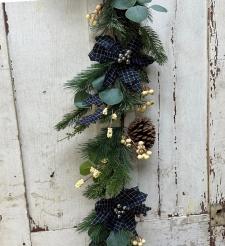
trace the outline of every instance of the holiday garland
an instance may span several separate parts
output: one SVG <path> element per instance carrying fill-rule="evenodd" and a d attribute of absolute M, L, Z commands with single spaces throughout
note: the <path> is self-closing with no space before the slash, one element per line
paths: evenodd
<path fill-rule="evenodd" d="M 157 35 L 151 27 L 143 25 L 143 21 L 148 20 L 152 21 L 151 10 L 166 12 L 165 8 L 159 5 L 146 6 L 152 0 L 106 0 L 103 4 L 99 4 L 93 12 L 86 16 L 91 27 L 96 33 L 96 42 L 89 56 L 91 61 L 97 62 L 79 74 L 72 80 L 66 83 L 66 87 L 72 89 L 75 95 L 74 99 L 75 109 L 70 113 L 65 115 L 63 120 L 56 125 L 57 130 L 61 130 L 71 126 L 73 132 L 67 133 L 67 138 L 72 137 L 88 128 L 92 124 L 100 122 L 108 127 L 102 129 L 99 135 L 82 146 L 80 150 L 85 161 L 80 166 L 80 174 L 85 177 L 77 181 L 75 185 L 78 188 L 88 182 L 84 194 L 87 198 L 97 200 L 94 210 L 78 225 L 78 231 L 87 231 L 90 238 L 90 246 L 116 246 L 143 245 L 146 240 L 139 236 L 136 230 L 137 218 L 141 216 L 146 216 L 150 208 L 145 205 L 147 195 L 140 191 L 138 187 L 127 189 L 125 188 L 129 181 L 134 159 L 147 160 L 152 155 L 151 148 L 154 144 L 156 132 L 151 120 L 145 117 L 138 117 L 126 128 L 123 123 L 127 113 L 131 111 L 143 112 L 155 103 L 145 98 L 155 92 L 149 86 L 149 80 L 145 68 L 154 62 L 162 64 L 167 60 L 162 44 Z"/>

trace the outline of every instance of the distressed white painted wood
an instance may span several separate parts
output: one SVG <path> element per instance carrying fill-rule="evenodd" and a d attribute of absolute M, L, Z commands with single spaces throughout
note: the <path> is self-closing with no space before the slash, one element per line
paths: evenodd
<path fill-rule="evenodd" d="M 208 220 L 208 215 L 200 215 L 194 216 L 187 216 L 189 217 L 184 216 L 176 217 L 169 219 L 153 219 L 144 223 L 140 223 L 138 227 L 141 233 L 146 239 L 146 244 L 144 245 L 151 246 L 205 246 L 209 245 Z"/>
<path fill-rule="evenodd" d="M 96 131 L 92 129 L 70 141 L 56 142 L 64 137 L 66 132 L 57 133 L 53 127 L 61 118 L 64 113 L 74 109 L 71 105 L 73 96 L 71 92 L 63 90 L 63 84 L 83 69 L 89 64 L 88 54 L 89 50 L 89 42 L 88 25 L 85 16 L 87 9 L 87 1 L 54 1 L 50 0 L 30 3 L 12 3 L 5 5 L 9 20 L 9 42 L 15 83 L 18 112 L 18 117 L 21 133 L 21 140 L 26 178 L 31 224 L 33 231 L 70 228 L 77 224 L 92 208 L 93 203 L 82 196 L 81 191 L 75 190 L 74 183 L 79 178 L 78 167 L 81 161 L 79 154 L 77 154 L 76 147 L 94 135 Z"/>
<path fill-rule="evenodd" d="M 48 246 L 69 246 L 74 245 L 83 246 L 87 246 L 89 245 L 89 241 L 88 237 L 84 234 L 80 234 L 74 229 L 66 229 L 62 230 L 48 231 L 42 232 L 32 233 L 32 246 L 42 246 L 46 245 L 46 242 L 48 242 Z"/>
<path fill-rule="evenodd" d="M 167 7 L 168 11 L 166 15 L 154 13 L 154 21 L 153 26 L 159 34 L 165 46 L 168 57 L 168 62 L 162 67 L 155 65 L 151 67 L 149 72 L 152 83 L 156 93 L 155 98 L 156 105 L 153 109 L 150 115 L 157 125 L 158 137 L 157 141 L 153 150 L 153 158 L 146 164 L 140 164 L 140 184 L 150 196 L 149 202 L 153 206 L 153 218 L 158 214 L 164 217 L 179 215 L 198 214 L 207 212 L 207 154 L 206 150 L 207 142 L 207 50 L 207 5 L 206 1 L 182 1 L 172 0 L 170 1 L 156 1 Z"/>
<path fill-rule="evenodd" d="M 30 233 L 26 205 L 24 181 L 20 148 L 18 138 L 18 134 L 17 123 L 14 105 L 13 92 L 8 55 L 7 50 L 7 45 L 5 33 L 4 18 L 2 5 L 0 5 L 0 137 L 0 212 L 0 246 L 17 246 L 21 245 L 30 246 Z"/>
<path fill-rule="evenodd" d="M 148 202 L 153 209 L 145 222 L 138 226 L 147 239 L 147 246 L 182 245 L 224 245 L 224 231 L 222 227 L 213 227 L 211 231 L 211 242 L 209 242 L 208 221 L 208 196 L 211 204 L 224 202 L 224 143 L 225 135 L 223 106 L 225 102 L 224 82 L 225 78 L 224 72 L 225 42 L 224 19 L 225 4 L 223 0 L 198 1 L 194 0 L 187 1 L 171 0 L 167 2 L 160 0 L 156 3 L 166 6 L 169 12 L 165 14 L 154 12 L 154 28 L 159 33 L 168 53 L 168 63 L 162 67 L 155 64 L 149 69 L 152 86 L 156 92 L 154 98 L 156 105 L 149 114 L 157 126 L 158 136 L 151 161 L 145 163 L 141 162 L 138 165 L 139 178 L 134 180 L 149 196 Z M 10 55 L 12 62 L 18 120 L 20 132 L 28 202 L 28 209 L 31 225 L 33 246 L 43 246 L 47 240 L 49 246 L 89 245 L 84 235 L 77 234 L 73 228 L 93 207 L 93 202 L 82 197 L 81 192 L 73 189 L 75 180 L 79 178 L 78 167 L 81 160 L 76 148 L 82 142 L 95 135 L 99 127 L 93 127 L 83 135 L 69 141 L 57 142 L 65 133 L 56 133 L 53 127 L 63 114 L 71 109 L 72 93 L 62 90 L 63 83 L 89 64 L 87 55 L 92 45 L 93 40 L 84 17 L 87 11 L 93 9 L 97 1 L 50 0 L 43 1 L 6 4 L 9 28 L 8 40 Z M 14 218 L 0 223 L 0 237 L 4 227 L 3 246 L 10 246 L 17 242 L 20 234 L 16 233 L 10 239 L 11 233 L 21 220 L 25 225 L 23 234 L 27 245 L 29 245 L 29 233 L 24 198 L 5 203 L 0 203 L 0 211 L 17 203 L 22 212 L 20 217 L 14 216 L 19 211 L 12 209 Z M 8 97 L 0 98 L 5 103 L 11 105 L 11 109 L 4 110 L 16 125 L 10 77 L 7 55 L 3 62 L 7 68 L 0 70 L 0 78 L 6 76 L 3 81 L 9 81 L 8 85 L 3 84 L 6 89 Z M 7 175 L 3 175 L 3 184 L 14 183 L 12 175 L 17 172 L 16 184 L 22 184 L 21 160 L 19 158 L 13 172 L 7 164 Z M 19 157 L 18 140 L 8 136 L 11 155 L 6 157 L 14 160 Z M 207 163 L 207 142 L 209 146 L 210 170 L 208 184 Z M 16 185 L 16 194 L 24 194 L 24 187 Z M 209 30 L 207 28 L 207 6 L 209 2 Z M 17 128 L 13 125 L 9 136 L 16 134 Z M 207 35 L 209 31 L 209 60 L 207 46 Z M 5 151 L 0 148 L 0 155 L 5 156 Z M 210 84 L 208 89 L 208 75 L 210 79 Z M 3 53 L 0 49 L 0 59 Z M 207 118 L 209 122 L 207 133 Z M 9 240 L 14 240 L 10 245 Z"/>
<path fill-rule="evenodd" d="M 225 132 L 224 128 L 225 122 L 225 112 L 224 108 L 225 102 L 225 71 L 224 73 L 225 65 L 225 34 L 223 17 L 225 13 L 225 2 L 220 0 L 210 0 L 209 3 L 209 81 L 209 152 L 210 163 L 209 168 L 210 179 L 209 181 L 210 193 L 210 202 L 212 205 L 219 204 L 224 208 L 225 196 L 225 165 L 224 167 L 225 159 Z M 211 241 L 212 245 L 220 246 L 225 244 L 224 230 L 224 226 L 216 227 L 212 227 L 212 234 Z"/>

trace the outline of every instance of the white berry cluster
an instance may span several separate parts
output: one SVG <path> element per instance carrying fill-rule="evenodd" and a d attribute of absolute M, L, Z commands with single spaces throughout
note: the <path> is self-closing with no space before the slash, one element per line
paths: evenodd
<path fill-rule="evenodd" d="M 92 13 L 86 15 L 86 19 L 88 20 L 90 25 L 92 26 L 96 26 L 97 22 L 97 20 L 102 11 L 103 6 L 102 4 L 98 4 L 95 9 Z"/>
<path fill-rule="evenodd" d="M 147 90 L 143 90 L 142 93 L 143 96 L 152 95 L 154 94 L 154 90 L 152 89 L 145 89 Z"/>
<path fill-rule="evenodd" d="M 136 152 L 137 154 L 137 158 L 140 160 L 144 159 L 146 160 L 150 158 L 150 155 L 153 153 L 149 150 L 147 150 L 145 146 L 143 141 L 139 141 L 138 144 Z"/>
<path fill-rule="evenodd" d="M 131 138 L 127 138 L 124 136 L 122 136 L 121 143 L 128 147 L 131 147 L 132 146 L 132 142 Z"/>
<path fill-rule="evenodd" d="M 146 242 L 146 240 L 144 238 L 138 237 L 132 241 L 132 245 L 143 246 Z"/>
<path fill-rule="evenodd" d="M 154 102 L 152 101 L 148 101 L 146 102 L 142 105 L 137 108 L 137 111 L 143 113 L 146 111 L 147 107 L 153 106 L 154 104 Z"/>

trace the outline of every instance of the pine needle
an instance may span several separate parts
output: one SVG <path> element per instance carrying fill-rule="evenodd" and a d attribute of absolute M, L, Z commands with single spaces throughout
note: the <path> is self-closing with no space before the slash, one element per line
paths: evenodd
<path fill-rule="evenodd" d="M 156 32 L 149 26 L 144 26 L 139 28 L 139 33 L 142 38 L 143 45 L 146 52 L 151 54 L 160 65 L 166 62 L 167 61 L 167 57 L 164 50 L 163 45 Z"/>

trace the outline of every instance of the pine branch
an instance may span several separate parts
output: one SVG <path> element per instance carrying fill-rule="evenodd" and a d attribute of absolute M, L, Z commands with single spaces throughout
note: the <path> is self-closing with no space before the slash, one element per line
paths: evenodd
<path fill-rule="evenodd" d="M 89 91 L 91 86 L 91 83 L 96 79 L 103 75 L 106 71 L 109 65 L 109 63 L 104 63 L 106 64 L 92 64 L 90 67 L 83 71 L 79 74 L 73 79 L 65 84 L 65 87 L 68 88 L 72 89 L 77 92 L 82 91 Z"/>
<path fill-rule="evenodd" d="M 88 231 L 91 227 L 93 224 L 93 222 L 96 216 L 96 212 L 94 211 L 92 211 L 87 217 L 83 219 L 83 220 L 79 225 L 78 223 L 77 230 L 77 231 L 81 232 Z"/>
<path fill-rule="evenodd" d="M 89 235 L 91 239 L 94 244 L 92 245 L 96 245 L 98 246 L 103 244 L 107 239 L 110 233 L 110 232 L 105 226 L 101 224 L 96 224 L 98 225 L 93 225 L 88 231 L 88 235 Z"/>
<path fill-rule="evenodd" d="M 77 109 L 73 111 L 72 112 L 65 115 L 64 116 L 62 120 L 55 126 L 56 130 L 60 131 L 61 130 L 65 129 L 66 127 L 70 127 L 74 125 L 79 118 L 80 118 L 88 112 L 88 109 L 86 108 L 79 108 L 81 109 Z"/>
<path fill-rule="evenodd" d="M 162 64 L 166 62 L 167 58 L 166 54 L 161 41 L 158 36 L 156 32 L 149 26 L 143 26 L 145 27 L 140 27 L 139 32 L 140 35 L 142 39 L 144 51 L 151 54 L 156 60 L 159 64 Z"/>
<path fill-rule="evenodd" d="M 130 179 L 129 174 L 131 167 L 131 163 L 132 153 L 130 149 L 120 143 L 122 136 L 122 128 L 113 128 L 113 135 L 112 139 L 108 139 L 106 135 L 106 129 L 103 130 L 95 139 L 89 140 L 89 142 L 83 145 L 81 151 L 83 158 L 90 159 L 94 164 L 101 163 L 102 159 L 106 159 L 109 161 L 105 165 L 99 178 L 92 184 L 88 186 L 84 193 L 84 195 L 90 199 L 93 199 L 105 197 L 105 196 L 110 197 L 116 196 L 124 187 Z"/>

